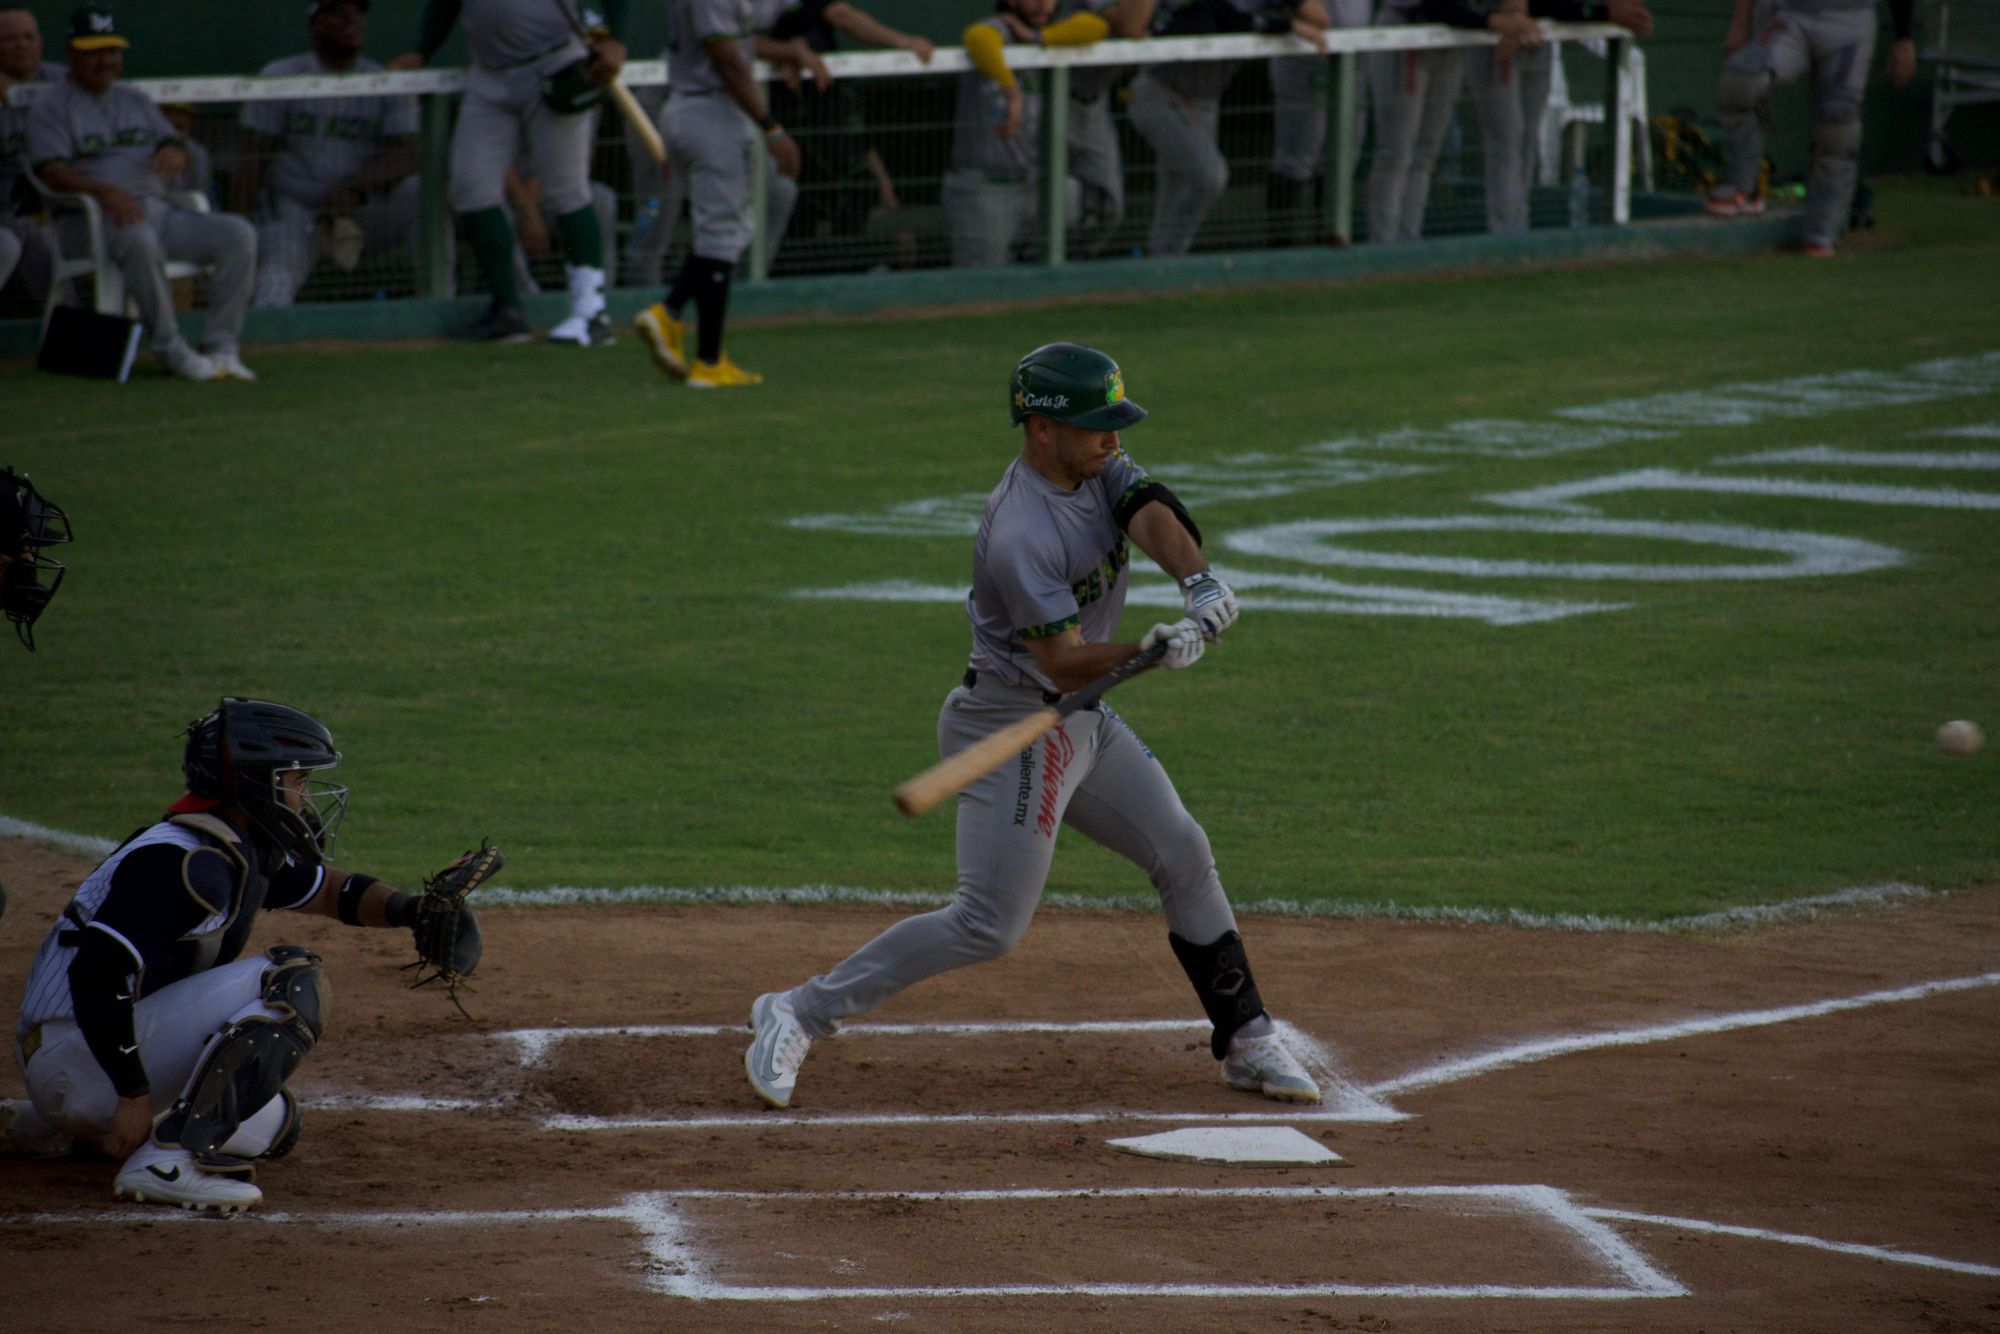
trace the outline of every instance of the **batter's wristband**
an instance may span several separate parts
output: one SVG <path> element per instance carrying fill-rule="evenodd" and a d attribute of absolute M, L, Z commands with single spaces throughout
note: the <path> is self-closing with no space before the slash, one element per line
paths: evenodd
<path fill-rule="evenodd" d="M 776 120 L 773 116 L 767 115 L 760 121 L 760 125 L 767 140 L 777 139 L 784 136 L 787 132 L 784 126 Z"/>
<path fill-rule="evenodd" d="M 368 889 L 378 882 L 377 878 L 363 874 L 351 874 L 339 893 L 338 904 L 338 917 L 344 924 L 352 926 L 360 925 L 359 911 L 362 899 Z"/>

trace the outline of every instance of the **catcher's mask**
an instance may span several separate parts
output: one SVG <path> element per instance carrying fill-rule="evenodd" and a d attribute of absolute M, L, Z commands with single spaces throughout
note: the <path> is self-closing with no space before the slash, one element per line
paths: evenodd
<path fill-rule="evenodd" d="M 72 541 L 67 513 L 41 495 L 27 476 L 8 468 L 0 470 L 0 554 L 10 558 L 0 573 L 0 609 L 14 626 L 21 642 L 31 653 L 35 648 L 33 625 L 59 588 L 67 566 L 43 553 L 43 548 Z"/>
<path fill-rule="evenodd" d="M 1010 383 L 1011 421 L 1017 426 L 1030 416 L 1041 416 L 1082 428 L 1094 430 L 1119 430 L 1143 420 L 1147 414 L 1140 405 L 1126 398 L 1122 374 L 1116 362 L 1102 352 L 1074 343 L 1051 343 L 1031 351 L 1015 368 Z"/>
<path fill-rule="evenodd" d="M 327 728 L 303 711 L 269 701 L 224 696 L 217 709 L 189 725 L 182 769 L 191 794 L 233 802 L 244 809 L 256 831 L 296 864 L 311 866 L 329 855 L 345 817 L 350 791 L 346 785 L 313 776 L 338 766 L 341 759 Z"/>

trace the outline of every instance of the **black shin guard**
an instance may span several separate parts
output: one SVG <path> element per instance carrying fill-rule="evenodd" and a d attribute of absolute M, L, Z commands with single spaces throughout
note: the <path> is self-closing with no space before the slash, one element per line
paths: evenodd
<path fill-rule="evenodd" d="M 1211 1050 L 1217 1060 L 1224 1058 L 1233 1034 L 1265 1013 L 1239 934 L 1231 930 L 1209 945 L 1194 945 L 1171 931 L 1168 935 L 1174 954 L 1189 978 L 1212 1025 Z"/>

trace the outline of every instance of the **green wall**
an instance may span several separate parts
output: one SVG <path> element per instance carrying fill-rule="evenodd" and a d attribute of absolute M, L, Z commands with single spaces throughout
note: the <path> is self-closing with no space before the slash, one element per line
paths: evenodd
<path fill-rule="evenodd" d="M 253 72 L 267 61 L 305 49 L 305 0 L 149 0 L 113 6 L 133 44 L 126 67 L 131 78 Z M 1656 32 L 1646 45 L 1652 113 L 1688 106 L 1705 122 L 1714 122 L 1720 41 L 1727 25 L 1731 0 L 1655 0 Z M 1871 171 L 1915 169 L 1921 165 L 1930 105 L 1928 66 L 1908 90 L 1890 90 L 1880 75 L 1880 49 L 1867 106 L 1866 167 Z M 965 24 L 992 7 L 977 0 L 867 0 L 865 8 L 887 23 L 954 45 Z M 1774 126 L 1769 149 L 1782 177 L 1802 172 L 1808 148 L 1807 105 L 1802 88 L 1780 89 L 1772 104 Z M 368 54 L 384 61 L 414 45 L 423 0 L 379 0 L 371 10 Z M 2000 106 L 1959 111 L 1951 121 L 1949 139 L 1968 165 L 1988 165 L 2000 157 Z M 655 56 L 663 41 L 665 0 L 632 0 L 629 43 L 636 58 Z M 31 0 L 52 59 L 60 59 L 69 4 Z M 464 62 L 463 36 L 455 36 L 438 59 L 442 65 Z"/>

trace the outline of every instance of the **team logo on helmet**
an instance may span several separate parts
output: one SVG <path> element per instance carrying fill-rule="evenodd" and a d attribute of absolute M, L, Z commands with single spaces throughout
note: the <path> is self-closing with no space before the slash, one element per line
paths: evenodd
<path fill-rule="evenodd" d="M 1105 402 L 1107 406 L 1115 405 L 1124 400 L 1125 392 L 1121 372 L 1114 367 L 1106 376 Z"/>

